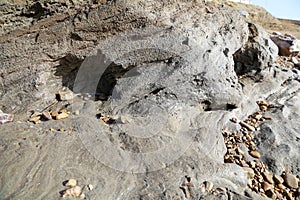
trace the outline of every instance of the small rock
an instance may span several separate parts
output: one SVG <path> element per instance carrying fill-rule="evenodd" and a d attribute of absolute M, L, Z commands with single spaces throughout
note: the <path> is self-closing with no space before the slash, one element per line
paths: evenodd
<path fill-rule="evenodd" d="M 253 169 L 248 167 L 243 167 L 244 171 L 246 172 L 247 176 L 249 179 L 253 179 L 255 175 L 255 173 Z"/>
<path fill-rule="evenodd" d="M 252 126 L 243 121 L 241 121 L 240 124 L 241 126 L 246 128 L 250 131 L 254 131 L 253 132 L 255 131 L 255 127 Z"/>
<path fill-rule="evenodd" d="M 207 190 L 208 192 L 212 190 L 213 186 L 213 183 L 209 181 L 205 181 L 206 192 Z"/>
<path fill-rule="evenodd" d="M 298 188 L 298 180 L 296 176 L 292 174 L 288 173 L 286 173 L 283 178 L 285 183 L 286 183 L 287 186 L 291 188 L 296 189 Z"/>
<path fill-rule="evenodd" d="M 80 113 L 79 110 L 76 110 L 74 114 L 77 115 L 81 114 Z"/>
<path fill-rule="evenodd" d="M 299 62 L 296 57 L 292 57 L 291 61 L 295 64 L 298 64 Z"/>
<path fill-rule="evenodd" d="M 274 184 L 273 178 L 272 174 L 271 174 L 267 172 L 263 172 L 262 174 L 265 180 L 271 184 Z"/>
<path fill-rule="evenodd" d="M 34 123 L 37 124 L 41 122 L 40 119 L 42 117 L 38 116 L 34 116 L 36 117 L 31 117 L 29 120 L 29 121 Z"/>
<path fill-rule="evenodd" d="M 275 183 L 279 184 L 284 182 L 283 178 L 280 176 L 275 174 L 273 177 L 273 178 L 275 182 Z"/>
<path fill-rule="evenodd" d="M 188 198 L 186 199 L 190 198 L 190 193 L 187 187 L 185 186 L 181 186 L 180 188 L 183 192 L 185 196 L 185 198 Z"/>
<path fill-rule="evenodd" d="M 285 189 L 286 187 L 282 184 L 281 183 L 276 186 L 280 189 Z"/>
<path fill-rule="evenodd" d="M 73 93 L 70 91 L 61 91 L 58 93 L 59 99 L 59 100 L 64 101 L 69 101 L 73 99 Z"/>
<path fill-rule="evenodd" d="M 43 117 L 48 120 L 51 120 L 52 118 L 51 114 L 47 111 L 44 111 L 42 114 Z"/>
<path fill-rule="evenodd" d="M 90 184 L 87 186 L 90 191 L 94 189 L 93 185 L 91 184 Z"/>
<path fill-rule="evenodd" d="M 81 193 L 81 187 L 77 186 L 73 187 L 69 189 L 65 190 L 62 197 L 69 197 L 67 196 L 74 197 L 79 197 Z"/>
<path fill-rule="evenodd" d="M 274 187 L 272 185 L 265 181 L 264 183 L 263 181 L 263 189 L 265 192 L 272 189 Z"/>
<path fill-rule="evenodd" d="M 231 117 L 231 121 L 234 123 L 237 123 L 238 119 L 237 121 L 237 118 L 233 117 L 232 119 Z"/>
<path fill-rule="evenodd" d="M 264 116 L 263 119 L 268 120 L 272 120 L 272 117 L 270 116 Z"/>
<path fill-rule="evenodd" d="M 77 181 L 74 179 L 69 179 L 67 183 L 64 185 L 67 187 L 75 187 L 77 185 Z"/>
<path fill-rule="evenodd" d="M 250 151 L 249 153 L 252 157 L 256 158 L 260 158 L 261 156 L 259 152 L 255 151 Z"/>
<path fill-rule="evenodd" d="M 57 118 L 55 117 L 59 114 L 58 113 L 57 111 L 51 111 L 50 113 L 52 117 Z"/>
<path fill-rule="evenodd" d="M 5 123 L 12 122 L 14 117 L 14 115 L 10 114 L 3 113 L 1 109 L 0 112 L 0 125 Z"/>
<path fill-rule="evenodd" d="M 85 199 L 85 194 L 83 193 L 79 196 L 80 198 L 81 199 Z"/>
<path fill-rule="evenodd" d="M 69 117 L 68 113 L 64 112 L 59 113 L 56 117 L 56 120 L 59 120 L 64 119 Z"/>

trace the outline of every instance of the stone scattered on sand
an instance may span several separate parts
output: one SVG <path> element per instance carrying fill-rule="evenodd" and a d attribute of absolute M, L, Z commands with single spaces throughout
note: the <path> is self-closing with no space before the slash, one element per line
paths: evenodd
<path fill-rule="evenodd" d="M 60 91 L 58 94 L 60 102 L 61 101 L 69 101 L 73 99 L 74 97 L 73 93 L 70 91 Z"/>
<path fill-rule="evenodd" d="M 81 193 L 82 190 L 81 187 L 77 186 L 70 188 L 64 191 L 62 197 L 79 197 Z"/>
<path fill-rule="evenodd" d="M 283 178 L 284 180 L 284 182 L 288 187 L 296 189 L 299 187 L 298 184 L 299 181 L 295 175 L 288 173 L 286 173 Z"/>
<path fill-rule="evenodd" d="M 207 190 L 208 192 L 212 190 L 214 185 L 213 184 L 213 183 L 209 181 L 205 181 L 206 192 Z"/>
<path fill-rule="evenodd" d="M 252 157 L 256 158 L 260 158 L 260 153 L 256 151 L 250 151 L 249 153 Z"/>
<path fill-rule="evenodd" d="M 272 174 L 267 172 L 263 172 L 262 174 L 264 178 L 268 183 L 273 184 L 274 184 L 273 177 L 273 175 Z"/>
<path fill-rule="evenodd" d="M 0 125 L 5 123 L 12 122 L 14 117 L 12 114 L 7 114 L 2 112 L 4 111 L 0 110 Z"/>
<path fill-rule="evenodd" d="M 79 197 L 81 198 L 79 199 L 85 199 L 85 194 L 83 193 L 82 194 L 81 193 Z"/>
<path fill-rule="evenodd" d="M 29 122 L 33 122 L 35 124 L 41 123 L 41 119 L 40 121 L 41 117 L 42 116 L 34 116 L 30 118 L 29 121 Z"/>
<path fill-rule="evenodd" d="M 47 120 L 51 120 L 52 118 L 51 114 L 49 113 L 51 112 L 45 111 L 43 112 L 42 113 L 43 118 Z"/>
<path fill-rule="evenodd" d="M 59 120 L 64 119 L 69 117 L 69 116 L 68 112 L 64 109 L 63 109 L 59 111 L 55 117 L 56 120 Z"/>
<path fill-rule="evenodd" d="M 94 186 L 92 184 L 88 184 L 90 185 L 87 185 L 88 190 L 90 190 L 90 191 L 94 189 Z"/>
<path fill-rule="evenodd" d="M 73 179 L 69 179 L 65 185 L 67 187 L 75 187 L 77 184 L 77 180 Z"/>
<path fill-rule="evenodd" d="M 254 127 L 251 125 L 250 125 L 243 121 L 241 121 L 240 124 L 241 126 L 246 128 L 250 131 L 255 131 L 255 127 Z"/>
<path fill-rule="evenodd" d="M 275 182 L 275 183 L 280 184 L 284 182 L 283 178 L 280 176 L 275 174 L 273 177 L 273 178 Z"/>

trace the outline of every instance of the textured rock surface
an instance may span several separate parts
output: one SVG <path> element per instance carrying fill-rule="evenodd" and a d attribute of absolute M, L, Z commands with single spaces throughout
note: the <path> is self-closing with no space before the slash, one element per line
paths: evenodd
<path fill-rule="evenodd" d="M 271 67 L 278 52 L 275 46 L 261 28 L 246 22 L 239 14 L 220 5 L 198 1 L 166 1 L 162 2 L 126 1 L 108 2 L 96 8 L 70 6 L 67 1 L 63 14 L 58 14 L 60 6 L 46 6 L 41 0 L 42 15 L 24 13 L 30 17 L 19 24 L 30 26 L 16 31 L 8 24 L 10 33 L 2 36 L 0 45 L 1 53 L 1 109 L 6 112 L 13 112 L 21 122 L 8 124 L 0 127 L 1 199 L 57 199 L 60 191 L 64 189 L 61 183 L 71 177 L 77 179 L 79 186 L 90 184 L 95 186 L 94 190 L 86 194 L 91 199 L 184 199 L 184 193 L 179 189 L 186 175 L 192 176 L 195 186 L 194 199 L 205 198 L 197 186 L 205 180 L 213 182 L 215 186 L 228 188 L 222 197 L 206 196 L 211 199 L 263 199 L 247 189 L 247 178 L 242 168 L 224 163 L 225 148 L 221 132 L 224 127 L 236 127 L 228 120 L 233 117 L 244 118 L 256 109 L 255 101 L 262 98 L 279 106 L 274 111 L 274 121 L 264 124 L 257 135 L 258 145 L 262 158 L 273 172 L 289 170 L 297 174 L 299 145 L 298 139 L 299 133 L 299 70 Z M 80 112 L 79 116 L 71 115 L 68 119 L 57 121 L 51 120 L 34 126 L 23 122 L 26 111 L 35 110 L 42 111 L 55 100 L 55 96 L 63 86 L 77 93 L 96 93 L 95 100 L 76 97 L 67 105 L 67 109 Z M 108 125 L 95 117 L 100 114 L 117 118 L 123 123 Z M 176 144 L 155 156 L 133 156 L 133 153 L 153 152 L 169 144 Z M 151 132 L 156 133 L 149 138 L 141 138 Z M 75 134 L 66 134 L 62 128 Z M 33 6 L 25 5 L 28 10 Z"/>

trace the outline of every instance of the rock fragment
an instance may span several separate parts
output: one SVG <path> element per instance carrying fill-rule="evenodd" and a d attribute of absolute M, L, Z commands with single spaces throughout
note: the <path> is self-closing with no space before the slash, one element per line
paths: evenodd
<path fill-rule="evenodd" d="M 77 181 L 74 179 L 69 179 L 65 185 L 67 187 L 75 187 L 77 185 Z"/>
<path fill-rule="evenodd" d="M 70 188 L 64 191 L 63 195 L 61 196 L 64 197 L 79 197 L 81 193 L 82 190 L 81 187 L 77 186 Z"/>
<path fill-rule="evenodd" d="M 260 158 L 260 156 L 261 156 L 259 152 L 255 151 L 250 151 L 249 153 L 252 157 L 256 158 Z"/>
<path fill-rule="evenodd" d="M 273 178 L 275 182 L 275 183 L 280 184 L 284 182 L 283 178 L 280 176 L 275 174 L 273 177 Z"/>
<path fill-rule="evenodd" d="M 0 125 L 5 123 L 12 122 L 14 118 L 15 117 L 11 114 L 7 114 L 2 112 L 4 111 L 0 110 Z"/>
<path fill-rule="evenodd" d="M 60 91 L 58 94 L 59 100 L 62 101 L 69 101 L 73 99 L 74 97 L 73 98 L 73 93 L 70 91 Z"/>
<path fill-rule="evenodd" d="M 255 127 L 252 126 L 243 121 L 241 121 L 240 124 L 241 126 L 246 128 L 250 131 L 254 131 L 253 132 L 255 131 Z"/>
<path fill-rule="evenodd" d="M 42 113 L 43 118 L 47 120 L 51 120 L 52 118 L 51 114 L 49 113 L 51 112 L 45 111 L 43 112 Z"/>
<path fill-rule="evenodd" d="M 295 189 L 299 188 L 298 187 L 298 183 L 299 181 L 295 175 L 288 173 L 286 173 L 283 178 L 284 179 L 284 183 L 289 187 Z"/>

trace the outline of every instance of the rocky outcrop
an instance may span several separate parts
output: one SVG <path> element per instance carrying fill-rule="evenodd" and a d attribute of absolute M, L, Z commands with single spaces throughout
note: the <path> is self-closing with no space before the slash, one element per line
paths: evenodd
<path fill-rule="evenodd" d="M 4 111 L 16 113 L 20 123 L 15 122 L 1 126 L 1 183 L 0 199 L 57 199 L 61 190 L 66 189 L 59 184 L 71 178 L 78 180 L 77 187 L 90 184 L 95 185 L 94 192 L 84 191 L 90 199 L 198 199 L 207 198 L 264 199 L 247 188 L 247 176 L 241 167 L 223 162 L 226 149 L 221 132 L 224 128 L 241 128 L 229 121 L 232 117 L 245 118 L 256 109 L 255 102 L 262 98 L 277 106 L 274 112 L 274 124 L 263 124 L 257 135 L 257 146 L 261 153 L 260 159 L 275 173 L 287 166 L 294 174 L 298 162 L 296 154 L 299 150 L 299 143 L 291 142 L 296 136 L 298 111 L 296 102 L 299 91 L 299 70 L 277 68 L 272 66 L 278 52 L 277 48 L 259 26 L 246 22 L 242 16 L 222 5 L 197 1 L 137 1 L 109 1 L 94 8 L 90 5 L 81 9 L 60 3 L 66 9 L 61 16 L 56 11 L 57 6 L 48 7 L 43 2 L 29 6 L 25 16 L 36 22 L 26 28 L 12 31 L 2 37 L 0 46 L 2 63 L 1 74 L 1 105 Z M 26 111 L 48 112 L 63 109 L 69 118 L 54 121 L 52 116 L 38 124 L 29 124 L 21 121 Z M 70 98 L 61 98 L 62 88 L 75 94 Z M 287 160 L 275 159 L 279 153 L 291 155 Z M 291 131 L 290 140 L 283 136 Z M 264 139 L 267 132 L 270 139 Z M 288 119 L 290 124 L 283 125 Z M 54 10 L 47 16 L 48 10 Z M 270 142 L 272 148 L 267 149 Z"/>

